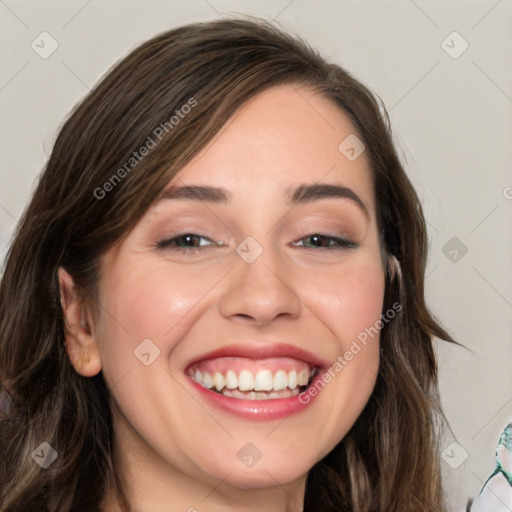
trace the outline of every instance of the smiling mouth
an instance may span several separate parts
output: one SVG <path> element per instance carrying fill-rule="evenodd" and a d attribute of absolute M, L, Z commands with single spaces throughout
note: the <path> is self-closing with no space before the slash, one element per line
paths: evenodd
<path fill-rule="evenodd" d="M 306 390 L 320 369 L 305 362 L 283 357 L 257 360 L 235 357 L 226 357 L 206 361 L 192 365 L 187 372 L 191 379 L 203 387 L 226 397 L 248 400 L 259 400 L 280 399 L 293 397 Z"/>

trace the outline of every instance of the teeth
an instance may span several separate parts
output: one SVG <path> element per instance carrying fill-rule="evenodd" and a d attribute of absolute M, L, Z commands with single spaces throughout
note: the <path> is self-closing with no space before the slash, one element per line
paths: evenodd
<path fill-rule="evenodd" d="M 238 380 L 238 388 L 242 391 L 249 391 L 254 389 L 254 377 L 252 373 L 246 370 L 242 370 L 240 373 Z"/>
<path fill-rule="evenodd" d="M 202 383 L 205 387 L 210 388 L 214 385 L 213 384 L 211 376 L 209 372 L 204 372 L 203 374 L 203 378 Z"/>
<path fill-rule="evenodd" d="M 297 395 L 302 387 L 307 385 L 311 377 L 317 373 L 315 369 L 304 369 L 297 373 L 296 369 L 288 372 L 280 368 L 274 375 L 269 369 L 259 370 L 255 375 L 247 370 L 241 370 L 238 376 L 234 370 L 229 370 L 224 374 L 215 370 L 212 375 L 209 371 L 201 371 L 196 368 L 191 373 L 192 378 L 197 382 L 207 388 L 213 388 L 226 396 L 256 400 L 260 400 L 276 398 L 283 398 Z"/>
<path fill-rule="evenodd" d="M 307 385 L 309 378 L 309 373 L 307 370 L 303 370 L 298 374 L 297 378 L 297 382 L 299 386 L 302 386 Z"/>
<path fill-rule="evenodd" d="M 228 370 L 226 374 L 226 387 L 229 389 L 234 389 L 238 387 L 238 380 L 237 376 L 235 372 L 231 370 Z M 197 381 L 200 382 L 202 381 Z"/>
<path fill-rule="evenodd" d="M 213 376 L 213 381 L 214 387 L 218 390 L 216 391 L 220 391 L 224 388 L 225 384 L 225 380 L 223 375 L 219 372 L 215 372 Z"/>
<path fill-rule="evenodd" d="M 270 370 L 260 370 L 256 375 L 254 385 L 254 391 L 268 391 L 272 390 L 273 384 L 273 378 L 272 374 Z"/>
<path fill-rule="evenodd" d="M 253 391 L 247 392 L 243 392 L 237 389 L 233 390 L 224 390 L 222 394 L 228 397 L 243 399 L 248 400 L 265 400 L 281 398 L 287 398 L 293 396 L 297 396 L 299 393 L 299 388 L 296 388 L 292 390 L 287 389 L 280 392 L 269 392 L 271 393 Z"/>
<path fill-rule="evenodd" d="M 279 391 L 277 390 L 282 390 L 286 388 L 288 384 L 287 373 L 283 370 L 279 370 L 275 375 L 273 381 L 273 389 Z"/>

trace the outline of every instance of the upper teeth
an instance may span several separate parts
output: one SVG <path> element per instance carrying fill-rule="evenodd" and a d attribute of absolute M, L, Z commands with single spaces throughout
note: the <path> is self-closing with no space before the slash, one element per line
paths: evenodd
<path fill-rule="evenodd" d="M 224 374 L 220 372 L 215 372 L 201 371 L 196 368 L 192 373 L 192 377 L 195 381 L 208 388 L 215 388 L 218 392 L 225 388 L 232 390 L 237 388 L 241 391 L 276 391 L 283 390 L 287 388 L 292 389 L 298 387 L 307 385 L 310 377 L 314 371 L 305 369 L 298 372 L 294 370 L 287 372 L 281 369 L 273 373 L 267 369 L 259 370 L 255 375 L 251 372 L 247 370 L 242 370 L 238 375 L 234 370 L 229 370 Z"/>

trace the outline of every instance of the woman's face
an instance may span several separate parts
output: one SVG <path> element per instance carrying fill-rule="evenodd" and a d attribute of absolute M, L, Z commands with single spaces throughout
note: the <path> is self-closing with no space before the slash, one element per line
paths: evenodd
<path fill-rule="evenodd" d="M 141 480 L 154 471 L 173 476 L 172 482 L 207 484 L 217 492 L 234 487 L 245 489 L 303 484 L 308 471 L 344 437 L 366 404 L 373 389 L 379 364 L 379 334 L 353 347 L 358 335 L 376 324 L 382 311 L 385 276 L 380 251 L 372 182 L 366 156 L 353 141 L 354 128 L 346 114 L 330 100 L 303 86 L 278 86 L 260 94 L 240 110 L 210 144 L 170 182 L 164 197 L 153 205 L 129 236 L 105 255 L 100 284 L 101 316 L 94 333 L 100 349 L 102 370 L 113 399 L 118 451 L 124 462 L 130 457 L 132 474 L 139 472 Z M 314 374 L 309 393 L 297 395 L 300 383 Z"/>

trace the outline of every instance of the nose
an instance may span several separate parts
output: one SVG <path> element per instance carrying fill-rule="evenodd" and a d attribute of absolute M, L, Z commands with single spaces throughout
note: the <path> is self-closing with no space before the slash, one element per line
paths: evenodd
<path fill-rule="evenodd" d="M 286 268 L 285 263 L 277 257 L 271 249 L 267 248 L 251 264 L 236 254 L 235 267 L 228 275 L 229 283 L 220 299 L 219 306 L 220 312 L 224 317 L 236 322 L 262 326 L 269 324 L 279 318 L 286 319 L 298 318 L 301 312 L 302 303 L 297 293 L 298 286 L 296 273 Z"/>

